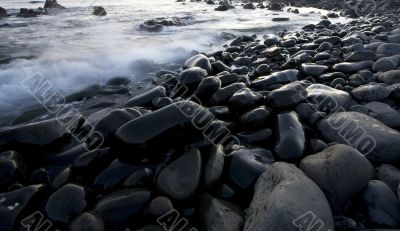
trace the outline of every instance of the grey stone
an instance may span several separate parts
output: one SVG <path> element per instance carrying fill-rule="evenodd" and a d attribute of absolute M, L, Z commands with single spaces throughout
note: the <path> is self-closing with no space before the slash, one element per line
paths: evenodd
<path fill-rule="evenodd" d="M 277 119 L 276 126 L 278 131 L 277 132 L 275 151 L 278 157 L 285 160 L 301 157 L 303 153 L 305 144 L 305 137 L 302 125 L 299 120 L 297 113 L 293 111 L 291 112 L 281 113 L 277 115 Z"/>

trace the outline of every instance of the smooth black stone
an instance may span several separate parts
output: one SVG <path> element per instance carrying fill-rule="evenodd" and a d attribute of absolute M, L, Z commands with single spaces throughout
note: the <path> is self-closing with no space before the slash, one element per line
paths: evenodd
<path fill-rule="evenodd" d="M 338 108 L 347 108 L 351 100 L 351 96 L 347 92 L 335 89 L 325 85 L 321 84 L 313 84 L 306 88 L 308 93 L 307 100 L 312 103 L 320 110 L 326 112 L 338 110 Z"/>
<path fill-rule="evenodd" d="M 389 85 L 391 85 L 395 84 L 400 83 L 400 70 L 391 70 L 393 71 L 388 71 L 383 73 L 378 76 L 379 80 Z"/>
<path fill-rule="evenodd" d="M 371 60 L 376 61 L 378 57 L 375 53 L 375 52 L 368 50 L 360 50 L 351 53 L 345 57 L 345 61 L 348 62 L 355 62 Z"/>
<path fill-rule="evenodd" d="M 69 167 L 67 167 L 59 174 L 55 177 L 51 184 L 51 187 L 55 189 L 58 189 L 67 183 L 67 182 L 71 180 L 71 168 Z"/>
<path fill-rule="evenodd" d="M 100 94 L 103 88 L 99 85 L 98 84 L 94 84 L 77 92 L 70 95 L 66 97 L 66 103 L 68 103 L 76 101 L 81 101 L 87 98 L 92 97 L 96 95 Z"/>
<path fill-rule="evenodd" d="M 211 102 L 214 105 L 221 105 L 227 103 L 231 96 L 233 95 L 240 90 L 246 87 L 247 86 L 243 83 L 234 83 L 219 90 L 212 95 Z"/>
<path fill-rule="evenodd" d="M 333 72 L 329 73 L 323 74 L 318 77 L 318 79 L 324 82 L 332 81 L 333 79 L 340 78 L 344 78 L 342 79 L 346 78 L 346 75 L 344 73 L 340 72 Z"/>
<path fill-rule="evenodd" d="M 158 176 L 156 183 L 158 190 L 166 194 L 170 197 L 179 200 L 183 200 L 188 198 L 192 196 L 195 192 L 198 186 L 200 181 L 201 171 L 201 153 L 196 149 L 191 149 L 176 160 L 169 164 L 168 166 L 161 170 L 160 174 Z"/>
<path fill-rule="evenodd" d="M 116 191 L 104 197 L 95 205 L 94 209 L 99 215 L 105 226 L 105 230 L 115 231 L 123 229 L 127 227 L 129 223 L 140 223 L 140 218 L 144 209 L 150 200 L 150 196 L 151 192 L 147 190 L 137 189 L 125 189 L 118 191 Z"/>
<path fill-rule="evenodd" d="M 323 190 L 330 204 L 333 211 L 342 211 L 345 202 L 358 192 L 362 190 L 374 176 L 374 170 L 372 164 L 360 153 L 355 149 L 346 145 L 339 144 L 331 146 L 316 154 L 305 157 L 300 163 L 300 169 Z"/>
<path fill-rule="evenodd" d="M 173 103 L 173 99 L 172 99 L 168 97 L 161 97 L 154 99 L 152 102 L 152 104 L 153 108 L 158 109 L 162 108 L 169 105 Z"/>
<path fill-rule="evenodd" d="M 274 162 L 274 158 L 271 152 L 265 149 L 241 149 L 230 153 L 231 158 L 228 169 L 230 179 L 235 185 L 241 189 L 250 189 L 258 178 L 268 167 L 268 166 Z"/>
<path fill-rule="evenodd" d="M 305 143 L 305 136 L 302 125 L 299 120 L 297 113 L 293 111 L 291 112 L 281 113 L 277 115 L 276 128 L 277 127 L 275 152 L 280 159 L 286 160 L 301 157 L 303 154 Z"/>
<path fill-rule="evenodd" d="M 233 94 L 231 98 L 230 97 L 229 102 L 232 108 L 233 109 L 237 111 L 246 111 L 254 108 L 260 105 L 264 102 L 264 98 L 262 95 L 247 88 L 245 88 L 240 90 Z"/>
<path fill-rule="evenodd" d="M 93 186 L 97 189 L 104 191 L 103 190 L 107 191 L 113 188 L 117 185 L 121 183 L 133 173 L 139 169 L 139 167 L 134 165 L 126 164 L 122 163 L 118 160 L 114 160 L 111 164 L 98 175 L 94 181 Z"/>
<path fill-rule="evenodd" d="M 8 144 L 13 143 L 24 145 L 36 145 L 40 146 L 44 145 L 48 145 L 63 137 L 69 133 L 64 125 L 63 127 L 64 121 L 68 126 L 69 130 L 73 131 L 77 128 L 82 121 L 82 117 L 79 115 L 75 116 L 71 116 L 48 120 L 29 124 L 25 125 L 20 125 L 9 127 L 2 131 L 0 131 L 0 146 Z M 62 123 L 59 122 L 62 121 Z"/>
<path fill-rule="evenodd" d="M 148 216 L 152 217 L 157 219 L 158 218 L 166 214 L 174 209 L 173 206 L 172 202 L 166 197 L 162 196 L 152 199 L 146 208 L 145 211 L 145 215 Z"/>
<path fill-rule="evenodd" d="M 195 90 L 195 95 L 199 97 L 201 99 L 210 99 L 208 98 L 221 88 L 221 81 L 219 78 L 215 77 L 206 77 L 208 78 L 204 78 L 200 83 L 196 91 Z"/>
<path fill-rule="evenodd" d="M 143 148 L 162 148 L 162 142 L 167 146 L 173 146 L 175 143 L 171 143 L 171 139 L 179 138 L 180 142 L 184 142 L 192 137 L 184 136 L 185 131 L 191 132 L 195 131 L 192 123 L 191 122 L 195 117 L 200 118 L 204 118 L 201 116 L 207 116 L 205 117 L 213 119 L 213 114 L 201 106 L 191 101 L 180 101 L 153 112 L 145 115 L 129 122 L 117 130 L 116 136 L 123 144 L 137 146 Z M 179 134 L 171 132 L 179 127 Z M 169 136 L 174 133 L 173 137 Z"/>
<path fill-rule="evenodd" d="M 209 60 L 206 56 L 202 54 L 198 54 L 190 58 L 183 64 L 183 68 L 186 69 L 188 69 L 192 67 L 197 67 L 201 68 L 205 70 L 209 73 L 212 73 L 212 68 L 211 64 Z"/>
<path fill-rule="evenodd" d="M 195 90 L 202 80 L 208 75 L 207 71 L 199 67 L 192 67 L 183 71 L 179 76 L 180 84 L 184 86 L 190 90 Z"/>
<path fill-rule="evenodd" d="M 209 108 L 210 112 L 214 114 L 216 117 L 217 118 L 223 120 L 229 120 L 233 119 L 234 116 L 228 107 L 224 106 L 214 106 Z"/>
<path fill-rule="evenodd" d="M 106 85 L 112 86 L 116 86 L 127 85 L 131 82 L 131 80 L 125 77 L 114 77 L 107 81 Z"/>
<path fill-rule="evenodd" d="M 394 166 L 387 164 L 383 164 L 376 168 L 376 175 L 377 179 L 382 181 L 386 183 L 392 190 L 396 195 L 398 191 L 398 187 L 400 183 L 400 170 Z"/>
<path fill-rule="evenodd" d="M 235 83 L 239 81 L 240 77 L 239 75 L 234 73 L 230 73 L 225 71 L 220 73 L 216 76 L 221 82 L 221 86 L 224 87 L 225 87 L 231 84 Z"/>
<path fill-rule="evenodd" d="M 318 215 L 319 221 L 324 224 L 323 228 L 329 230 L 334 230 L 333 219 L 329 205 L 323 193 L 315 183 L 304 175 L 304 173 L 293 165 L 282 162 L 277 162 L 266 168 L 265 172 L 258 179 L 254 188 L 254 195 L 251 203 L 248 209 L 243 231 L 260 230 L 287 230 L 294 231 L 300 229 L 292 223 L 298 218 L 311 211 Z"/>
<path fill-rule="evenodd" d="M 8 187 L 9 187 L 11 183 L 18 181 L 18 179 L 22 176 L 23 172 L 22 158 L 20 157 L 19 153 L 18 153 L 14 151 L 6 151 L 8 152 L 4 152 L 0 153 L 0 191 L 2 191 Z"/>
<path fill-rule="evenodd" d="M 331 68 L 335 71 L 348 73 L 351 72 L 356 72 L 361 70 L 367 68 L 371 67 L 374 63 L 374 62 L 369 60 L 369 61 L 351 62 L 345 62 L 336 64 Z"/>
<path fill-rule="evenodd" d="M 209 154 L 210 156 L 205 166 L 204 173 L 204 183 L 206 187 L 211 187 L 217 185 L 219 182 L 223 171 L 225 159 L 225 153 L 222 145 L 212 146 Z"/>
<path fill-rule="evenodd" d="M 260 130 L 237 133 L 236 136 L 240 141 L 241 143 L 245 144 L 264 145 L 268 143 L 272 135 L 272 131 L 269 129 L 258 129 Z"/>
<path fill-rule="evenodd" d="M 208 231 L 221 230 L 238 231 L 242 230 L 244 222 L 244 214 L 239 207 L 231 203 L 217 199 L 212 196 L 208 194 L 204 194 L 200 199 L 198 203 L 199 206 L 196 210 L 196 216 L 199 221 L 199 226 L 201 230 Z"/>
<path fill-rule="evenodd" d="M 242 115 L 239 120 L 239 125 L 244 129 L 249 129 L 260 128 L 264 127 L 270 122 L 271 114 L 272 114 L 270 110 L 264 107 L 261 107 L 254 109 Z"/>
<path fill-rule="evenodd" d="M 364 85 L 357 88 L 353 89 L 351 93 L 355 99 L 366 102 L 379 101 L 385 100 L 390 94 L 390 90 L 386 87 L 381 85 Z"/>
<path fill-rule="evenodd" d="M 265 90 L 270 86 L 274 84 L 283 84 L 293 82 L 297 80 L 297 77 L 300 71 L 292 69 L 291 70 L 287 70 L 273 73 L 267 76 L 263 76 L 258 78 L 252 82 L 252 87 L 253 87 L 259 90 Z"/>
<path fill-rule="evenodd" d="M 73 184 L 67 184 L 59 189 L 50 196 L 45 206 L 45 210 L 50 220 L 64 223 L 68 223 L 72 218 L 80 213 L 85 209 L 87 205 L 86 196 L 86 190 L 81 186 Z"/>
<path fill-rule="evenodd" d="M 398 228 L 400 225 L 400 203 L 398 199 L 395 194 L 391 191 L 390 187 L 385 184 L 384 182 L 376 180 L 371 180 L 368 184 L 362 195 L 363 204 L 365 205 L 368 218 L 368 221 L 372 223 L 373 225 L 382 226 L 390 228 Z"/>
<path fill-rule="evenodd" d="M 268 98 L 275 107 L 287 107 L 291 106 L 296 105 L 306 99 L 307 96 L 307 92 L 303 86 L 298 82 L 293 82 L 295 83 L 290 83 L 283 86 L 282 87 L 272 91 L 269 96 Z"/>
<path fill-rule="evenodd" d="M 145 169 L 140 169 L 131 174 L 124 182 L 124 186 L 127 187 L 140 187 L 152 182 L 153 176 L 154 175 L 152 170 L 148 168 L 143 168 Z"/>
<path fill-rule="evenodd" d="M 18 216 L 26 207 L 31 200 L 43 187 L 43 185 L 31 185 L 12 191 L 0 194 L 0 230 L 5 231 L 9 231 L 14 230 L 13 227 L 14 225 L 19 226 L 16 222 Z"/>
<path fill-rule="evenodd" d="M 84 212 L 74 219 L 71 223 L 69 229 L 69 231 L 105 231 L 105 228 L 102 221 L 99 218 L 94 212 Z"/>
<path fill-rule="evenodd" d="M 327 66 L 314 64 L 302 64 L 300 68 L 300 69 L 305 75 L 318 76 L 322 74 L 328 70 L 329 68 Z"/>
<path fill-rule="evenodd" d="M 218 60 L 217 62 L 212 63 L 212 67 L 214 71 L 214 72 L 219 73 L 225 71 L 231 72 L 231 68 L 224 64 L 222 61 Z"/>
<path fill-rule="evenodd" d="M 123 109 L 116 109 L 107 114 L 105 117 L 98 121 L 95 125 L 95 130 L 99 132 L 105 137 L 107 137 L 114 134 L 121 126 L 130 121 L 133 119 L 138 118 L 127 111 Z"/>
<path fill-rule="evenodd" d="M 337 112 L 322 120 L 318 125 L 318 130 L 328 141 L 346 144 L 349 142 L 370 160 L 370 161 L 380 163 L 390 163 L 400 160 L 400 133 L 397 131 L 388 127 L 379 121 L 368 116 L 357 112 Z M 344 136 L 339 134 L 347 134 Z"/>
<path fill-rule="evenodd" d="M 165 88 L 161 86 L 158 86 L 146 92 L 133 97 L 125 103 L 125 107 L 145 106 L 151 104 L 154 99 L 160 97 L 166 96 L 166 92 Z"/>

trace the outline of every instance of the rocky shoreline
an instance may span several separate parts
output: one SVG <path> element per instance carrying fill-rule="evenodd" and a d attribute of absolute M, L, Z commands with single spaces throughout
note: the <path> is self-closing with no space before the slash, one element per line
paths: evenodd
<path fill-rule="evenodd" d="M 132 84 L 129 79 L 122 77 L 112 78 L 105 86 L 94 85 L 66 97 L 53 90 L 41 76 L 34 76 L 22 84 L 43 106 L 22 113 L 15 119 L 12 126 L 0 129 L 0 230 L 33 230 L 40 227 L 44 230 L 140 230 L 147 231 L 170 230 L 294 230 L 395 230 L 400 228 L 400 29 L 398 16 L 387 13 L 354 20 L 348 23 L 333 24 L 325 16 L 319 23 L 306 25 L 299 31 L 282 31 L 272 36 L 237 36 L 215 53 L 197 53 L 175 71 L 161 70 L 154 74 L 153 83 L 142 86 Z M 147 21 L 148 26 L 155 26 L 157 21 Z"/>

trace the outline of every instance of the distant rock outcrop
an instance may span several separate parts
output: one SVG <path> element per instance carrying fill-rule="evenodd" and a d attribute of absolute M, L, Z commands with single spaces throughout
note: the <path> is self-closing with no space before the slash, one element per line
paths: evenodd
<path fill-rule="evenodd" d="M 7 16 L 7 12 L 4 8 L 0 7 L 0 19 L 2 17 L 6 17 Z"/>
<path fill-rule="evenodd" d="M 93 15 L 100 16 L 106 16 L 107 14 L 106 10 L 104 10 L 106 9 L 100 6 L 95 6 L 93 11 Z"/>
<path fill-rule="evenodd" d="M 57 0 L 46 0 L 44 7 L 46 9 L 65 9 L 67 8 L 63 6 L 58 3 Z"/>

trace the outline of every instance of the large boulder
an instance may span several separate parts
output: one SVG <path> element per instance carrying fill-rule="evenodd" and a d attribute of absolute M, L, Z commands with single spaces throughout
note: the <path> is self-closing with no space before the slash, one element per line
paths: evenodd
<path fill-rule="evenodd" d="M 337 112 L 319 122 L 318 128 L 319 132 L 330 142 L 336 142 L 349 145 L 357 149 L 371 161 L 375 162 L 388 163 L 395 162 L 400 160 L 400 133 L 397 131 L 388 127 L 379 121 L 366 115 L 356 112 Z"/>
<path fill-rule="evenodd" d="M 300 169 L 322 189 L 326 196 L 333 210 L 339 211 L 347 200 L 356 193 L 363 189 L 374 176 L 374 170 L 372 165 L 364 156 L 355 149 L 349 146 L 341 144 L 337 144 L 329 147 L 316 154 L 308 156 L 301 161 L 300 165 Z"/>
<path fill-rule="evenodd" d="M 98 16 L 106 16 L 107 14 L 106 10 L 104 10 L 106 9 L 100 6 L 94 6 L 93 11 L 93 15 Z"/>
<path fill-rule="evenodd" d="M 287 231 L 310 230 L 313 226 L 313 222 L 307 224 L 304 219 L 311 216 L 313 221 L 320 221 L 323 225 L 324 230 L 334 230 L 333 219 L 328 201 L 319 187 L 300 170 L 293 165 L 282 162 L 277 162 L 270 166 L 259 178 L 254 189 L 255 190 L 253 199 L 248 210 L 243 231 L 270 231 L 283 230 Z"/>

